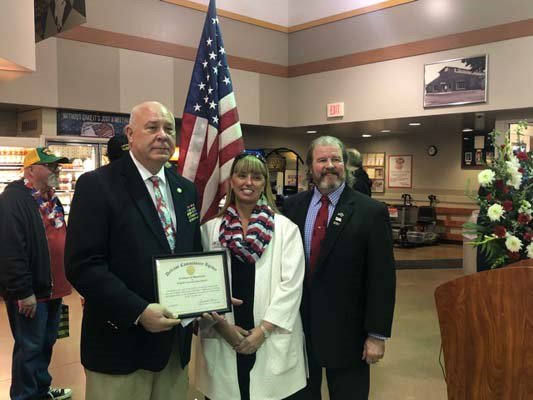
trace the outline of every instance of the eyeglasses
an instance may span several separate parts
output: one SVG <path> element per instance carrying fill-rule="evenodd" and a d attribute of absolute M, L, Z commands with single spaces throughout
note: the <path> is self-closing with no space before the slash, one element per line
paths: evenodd
<path fill-rule="evenodd" d="M 51 172 L 53 173 L 57 173 L 61 171 L 62 167 L 60 165 L 56 164 L 39 164 L 46 168 Z"/>
<path fill-rule="evenodd" d="M 266 159 L 261 155 L 257 153 L 253 152 L 250 152 L 244 151 L 235 157 L 235 162 L 236 162 L 249 156 L 257 159 L 263 163 L 264 164 L 266 164 Z"/>

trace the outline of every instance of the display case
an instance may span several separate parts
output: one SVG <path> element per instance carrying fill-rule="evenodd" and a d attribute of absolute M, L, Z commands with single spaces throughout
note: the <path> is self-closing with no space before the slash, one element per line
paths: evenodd
<path fill-rule="evenodd" d="M 62 168 L 59 175 L 59 185 L 56 189 L 56 193 L 64 207 L 65 215 L 69 215 L 71 201 L 73 196 L 77 180 L 83 173 L 91 171 L 102 165 L 104 161 L 103 155 L 102 144 L 98 143 L 74 142 L 61 142 L 48 140 L 47 145 L 53 153 L 59 156 L 66 157 L 71 161 L 67 164 L 62 164 Z"/>
<path fill-rule="evenodd" d="M 27 151 L 28 150 L 22 147 L 0 146 L 0 194 L 4 190 L 8 183 L 20 179 L 22 176 L 23 161 Z"/>
<path fill-rule="evenodd" d="M 75 188 L 76 182 L 80 175 L 86 172 L 91 171 L 100 166 L 109 163 L 106 154 L 106 145 L 102 143 L 73 142 L 49 140 L 46 143 L 50 150 L 59 156 L 67 157 L 71 162 L 67 164 L 62 164 L 62 168 L 59 177 L 59 185 L 56 189 L 56 192 L 65 209 L 65 214 L 68 215 L 71 201 Z M 23 174 L 23 164 L 25 156 L 30 149 L 42 144 L 31 142 L 28 147 L 4 146 L 0 146 L 0 194 L 4 190 L 8 183 L 22 178 Z M 18 141 L 28 141 L 28 138 L 17 138 Z"/>

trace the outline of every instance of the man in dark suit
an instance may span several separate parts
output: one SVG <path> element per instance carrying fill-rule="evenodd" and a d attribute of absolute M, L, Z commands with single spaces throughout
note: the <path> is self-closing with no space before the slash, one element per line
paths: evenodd
<path fill-rule="evenodd" d="M 66 267 L 69 280 L 85 299 L 81 341 L 81 360 L 86 372 L 86 399 L 166 399 L 186 396 L 187 380 L 185 368 L 190 356 L 191 327 L 184 327 L 166 308 L 156 302 L 152 257 L 156 255 L 167 255 L 201 250 L 199 221 L 195 205 L 198 198 L 193 184 L 180 176 L 172 169 L 163 167 L 175 150 L 175 118 L 161 103 L 147 102 L 134 107 L 126 130 L 130 151 L 117 161 L 80 177 L 72 203 L 66 245 Z"/>
<path fill-rule="evenodd" d="M 369 390 L 369 365 L 377 362 L 384 356 L 385 340 L 390 337 L 395 297 L 395 274 L 390 223 L 386 207 L 381 203 L 351 189 L 347 186 L 345 169 L 346 151 L 341 141 L 334 137 L 324 136 L 313 141 L 308 150 L 306 162 L 309 176 L 314 185 L 314 189 L 286 199 L 284 209 L 287 216 L 299 226 L 305 246 L 307 264 L 306 279 L 301 309 L 306 338 L 310 373 L 307 387 L 296 395 L 295 399 L 316 400 L 321 398 L 322 367 L 326 369 L 330 400 L 367 399 Z"/>

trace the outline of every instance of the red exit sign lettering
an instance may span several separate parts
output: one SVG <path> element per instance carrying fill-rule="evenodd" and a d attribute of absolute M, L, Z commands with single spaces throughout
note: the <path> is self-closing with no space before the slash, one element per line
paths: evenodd
<path fill-rule="evenodd" d="M 333 103 L 327 104 L 327 118 L 339 117 L 343 117 L 344 115 L 344 103 L 342 102 L 336 102 L 338 103 Z"/>

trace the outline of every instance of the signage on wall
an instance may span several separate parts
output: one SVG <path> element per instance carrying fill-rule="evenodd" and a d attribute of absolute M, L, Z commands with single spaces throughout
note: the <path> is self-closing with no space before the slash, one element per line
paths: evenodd
<path fill-rule="evenodd" d="M 344 102 L 335 102 L 337 103 L 333 103 L 327 104 L 327 118 L 331 118 L 342 117 L 344 116 Z"/>
<path fill-rule="evenodd" d="M 99 138 L 109 138 L 117 134 L 121 134 L 129 121 L 129 114 L 115 114 L 99 112 L 80 111 L 59 109 L 57 111 L 57 134 L 61 136 L 77 136 Z"/>

